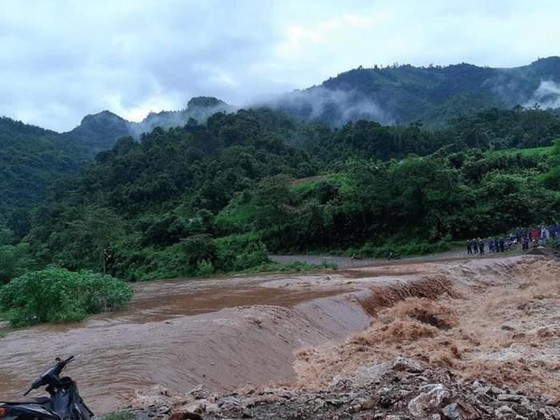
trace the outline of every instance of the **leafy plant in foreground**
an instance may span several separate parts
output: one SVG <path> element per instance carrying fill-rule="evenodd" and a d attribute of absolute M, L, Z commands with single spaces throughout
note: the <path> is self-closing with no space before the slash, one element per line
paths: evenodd
<path fill-rule="evenodd" d="M 131 298 L 133 293 L 131 287 L 126 283 L 110 276 L 86 271 L 74 272 L 59 268 L 50 268 L 28 273 L 15 279 L 0 289 L 0 311 L 5 312 L 6 318 L 12 326 L 18 327 L 47 322 L 75 322 L 83 320 L 87 315 L 109 310 L 116 310 L 125 307 Z"/>

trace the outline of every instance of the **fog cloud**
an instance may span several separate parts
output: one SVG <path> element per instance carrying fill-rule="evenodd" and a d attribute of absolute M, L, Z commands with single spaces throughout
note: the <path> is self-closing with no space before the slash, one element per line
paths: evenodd
<path fill-rule="evenodd" d="M 530 100 L 529 100 L 523 105 L 528 107 L 532 107 L 537 104 L 543 108 L 560 108 L 560 84 L 550 80 L 542 81 Z"/>
<path fill-rule="evenodd" d="M 388 113 L 375 101 L 355 91 L 331 90 L 320 86 L 302 91 L 297 91 L 263 101 L 261 105 L 267 105 L 277 109 L 283 110 L 307 120 L 316 121 L 327 121 L 339 127 L 352 120 L 362 119 L 373 120 L 382 124 L 393 124 L 395 119 Z"/>

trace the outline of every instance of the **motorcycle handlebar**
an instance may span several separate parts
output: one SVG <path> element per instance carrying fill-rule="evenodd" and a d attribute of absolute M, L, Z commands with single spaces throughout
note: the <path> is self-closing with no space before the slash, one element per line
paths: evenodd
<path fill-rule="evenodd" d="M 56 383 L 60 380 L 58 377 L 66 365 L 74 359 L 73 355 L 65 360 L 61 360 L 58 356 L 55 360 L 56 364 L 47 369 L 37 380 L 33 382 L 30 388 L 25 392 L 24 397 L 28 394 L 33 390 L 38 388 L 44 385 L 48 385 L 50 383 Z"/>
<path fill-rule="evenodd" d="M 60 362 L 59 363 L 63 366 L 64 366 L 68 363 L 72 361 L 74 358 L 73 354 L 72 356 L 71 356 L 65 360 Z"/>

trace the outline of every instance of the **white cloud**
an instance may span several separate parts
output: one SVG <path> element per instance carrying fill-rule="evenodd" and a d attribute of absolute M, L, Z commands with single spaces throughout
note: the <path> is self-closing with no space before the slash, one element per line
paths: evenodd
<path fill-rule="evenodd" d="M 0 23 L 0 113 L 30 123 L 59 130 L 70 130 L 86 114 L 108 109 L 126 118 L 140 119 L 143 112 L 183 108 L 191 96 L 212 95 L 234 104 L 244 104 L 259 96 L 319 84 L 325 79 L 360 65 L 403 63 L 418 65 L 470 62 L 474 64 L 507 67 L 528 64 L 536 58 L 559 54 L 560 36 L 556 21 L 560 11 L 560 2 L 544 0 L 537 3 L 526 0 L 472 0 L 468 2 L 395 0 L 341 2 L 337 0 L 279 1 L 239 0 L 98 0 L 89 2 L 74 0 L 3 0 Z"/>

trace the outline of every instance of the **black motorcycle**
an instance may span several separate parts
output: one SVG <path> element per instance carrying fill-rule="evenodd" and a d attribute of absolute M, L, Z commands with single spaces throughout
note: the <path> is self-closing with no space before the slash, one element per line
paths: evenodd
<path fill-rule="evenodd" d="M 89 420 L 94 414 L 86 405 L 78 393 L 78 389 L 76 384 L 70 377 L 65 377 L 59 378 L 61 373 L 68 363 L 74 359 L 74 355 L 65 360 L 58 358 L 55 359 L 55 364 L 44 371 L 25 393 L 24 396 L 28 395 L 32 390 L 45 386 L 47 391 L 51 397 L 43 397 L 35 398 L 34 401 L 20 402 L 0 402 L 0 420 L 19 420 L 52 419 L 61 420 L 65 419 L 82 420 Z"/>

